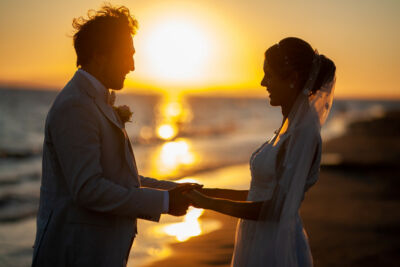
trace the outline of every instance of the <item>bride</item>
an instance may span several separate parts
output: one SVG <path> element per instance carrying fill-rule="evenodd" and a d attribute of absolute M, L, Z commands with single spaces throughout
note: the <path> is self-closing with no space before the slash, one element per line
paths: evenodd
<path fill-rule="evenodd" d="M 335 81 L 335 64 L 329 59 L 315 50 L 306 42 L 298 38 L 289 37 L 272 46 L 265 52 L 264 71 L 265 75 L 261 83 L 268 90 L 271 106 L 281 106 L 283 117 L 282 125 L 273 137 L 254 152 L 250 159 L 251 181 L 250 190 L 242 191 L 238 190 L 205 188 L 185 193 L 196 207 L 208 209 L 240 218 L 237 229 L 235 246 L 231 266 L 261 266 L 306 267 L 314 265 L 305 232 L 298 212 L 305 193 L 318 179 L 321 151 L 321 143 L 320 130 L 331 108 Z"/>

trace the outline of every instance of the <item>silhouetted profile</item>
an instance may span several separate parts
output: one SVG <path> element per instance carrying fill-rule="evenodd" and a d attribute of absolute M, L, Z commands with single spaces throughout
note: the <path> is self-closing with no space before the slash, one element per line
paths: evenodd
<path fill-rule="evenodd" d="M 335 66 L 333 62 L 313 49 L 310 45 L 301 39 L 291 37 L 282 40 L 267 50 L 265 54 L 264 70 L 265 75 L 261 83 L 270 94 L 270 103 L 274 106 L 282 106 L 283 124 L 273 138 L 269 140 L 253 153 L 250 163 L 252 177 L 249 191 L 242 191 L 223 189 L 204 189 L 191 191 L 187 194 L 195 206 L 214 210 L 222 213 L 241 218 L 237 230 L 232 266 L 243 267 L 243 266 L 260 267 L 272 266 L 277 267 L 308 267 L 313 265 L 307 238 L 298 212 L 305 193 L 318 179 L 321 156 L 321 143 L 320 130 L 331 108 L 335 78 Z"/>
<path fill-rule="evenodd" d="M 87 19 L 80 18 L 73 21 L 73 25 L 76 30 L 73 40 L 79 69 L 58 95 L 48 113 L 45 126 L 45 136 L 43 148 L 43 163 L 39 210 L 37 216 L 37 229 L 32 266 L 91 266 L 96 267 L 125 266 L 136 231 L 136 219 L 140 218 L 157 222 L 163 212 L 176 215 L 184 215 L 188 207 L 188 199 L 181 194 L 183 190 L 198 187 L 194 184 L 178 185 L 172 182 L 158 180 L 138 175 L 134 154 L 120 113 L 115 112 L 109 101 L 110 96 L 109 89 L 122 89 L 126 73 L 134 70 L 133 56 L 135 52 L 132 37 L 137 27 L 137 22 L 126 7 L 114 7 L 107 5 L 98 11 L 90 11 Z"/>

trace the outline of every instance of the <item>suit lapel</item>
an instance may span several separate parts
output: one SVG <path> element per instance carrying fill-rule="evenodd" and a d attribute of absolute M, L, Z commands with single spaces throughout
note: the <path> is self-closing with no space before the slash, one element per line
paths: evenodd
<path fill-rule="evenodd" d="M 101 95 L 87 77 L 85 77 L 81 72 L 77 71 L 74 77 L 74 80 L 78 83 L 78 87 L 80 88 L 90 96 L 103 114 L 111 123 L 117 127 L 122 130 L 123 126 L 117 119 L 116 116 L 114 116 L 112 107 L 106 103 L 106 101 L 105 97 Z"/>
<path fill-rule="evenodd" d="M 118 115 L 114 111 L 112 107 L 106 103 L 104 99 L 98 93 L 96 89 L 88 79 L 81 73 L 77 72 L 74 77 L 74 80 L 79 84 L 79 88 L 83 89 L 91 98 L 93 98 L 96 105 L 105 117 L 124 134 L 124 142 L 125 158 L 131 170 L 135 175 L 134 175 L 137 179 L 140 186 L 140 180 L 138 177 L 138 172 L 135 159 L 129 138 L 127 133 L 122 122 L 118 119 Z"/>
<path fill-rule="evenodd" d="M 117 120 L 117 114 L 115 114 L 113 108 L 102 100 L 98 98 L 95 98 L 95 102 L 98 107 L 108 120 L 121 130 L 123 130 L 123 126 L 122 123 Z"/>

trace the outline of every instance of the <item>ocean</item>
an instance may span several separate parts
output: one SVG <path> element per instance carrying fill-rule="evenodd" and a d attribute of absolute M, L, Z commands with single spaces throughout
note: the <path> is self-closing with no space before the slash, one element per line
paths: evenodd
<path fill-rule="evenodd" d="M 269 105 L 267 98 L 209 97 L 204 96 L 164 97 L 160 95 L 143 95 L 123 93 L 117 95 L 116 105 L 128 105 L 133 112 L 132 121 L 125 125 L 132 142 L 140 174 L 161 179 L 183 180 L 193 179 L 206 185 L 234 188 L 249 188 L 249 173 L 237 173 L 235 166 L 247 164 L 252 152 L 272 136 L 281 123 L 280 109 Z M 0 88 L 0 266 L 29 266 L 30 262 L 35 232 L 35 217 L 38 203 L 41 172 L 41 157 L 45 117 L 58 91 Z M 141 221 L 139 227 L 140 234 L 134 244 L 134 252 L 129 266 L 142 266 L 151 260 L 168 256 L 169 251 L 166 244 L 174 240 L 183 241 L 192 236 L 209 232 L 219 227 L 218 222 L 198 219 L 202 211 L 197 209 L 191 209 L 190 214 L 182 218 L 164 216 L 159 224 Z M 385 112 L 400 108 L 400 101 L 358 100 L 348 100 L 340 99 L 335 101 L 330 115 L 322 131 L 323 140 L 327 140 L 343 134 L 350 122 L 383 116 Z M 186 235 L 177 232 L 174 226 L 182 229 L 182 223 L 186 223 L 188 230 Z M 224 175 L 218 176 L 218 170 L 224 170 Z M 230 180 L 225 177 L 226 173 L 231 173 Z M 215 176 L 209 177 L 210 171 Z"/>

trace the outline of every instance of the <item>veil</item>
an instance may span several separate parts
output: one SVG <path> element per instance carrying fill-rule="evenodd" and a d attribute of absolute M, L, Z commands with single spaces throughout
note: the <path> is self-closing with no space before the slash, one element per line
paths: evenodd
<path fill-rule="evenodd" d="M 308 80 L 303 89 L 299 94 L 288 116 L 276 137 L 273 146 L 280 145 L 279 152 L 276 164 L 276 184 L 271 201 L 264 202 L 256 228 L 256 232 L 253 236 L 253 240 L 242 240 L 245 242 L 250 241 L 250 248 L 246 250 L 249 255 L 240 258 L 247 262 L 239 262 L 237 266 L 266 266 L 270 266 L 289 267 L 312 266 L 312 262 L 304 262 L 305 258 L 302 254 L 309 253 L 308 243 L 299 244 L 299 233 L 304 234 L 298 211 L 309 182 L 317 179 L 320 161 L 321 149 L 321 143 L 320 130 L 328 115 L 332 104 L 335 78 L 323 84 L 317 92 L 311 95 L 311 90 L 314 86 L 321 68 L 321 57 L 316 50 Z"/>

